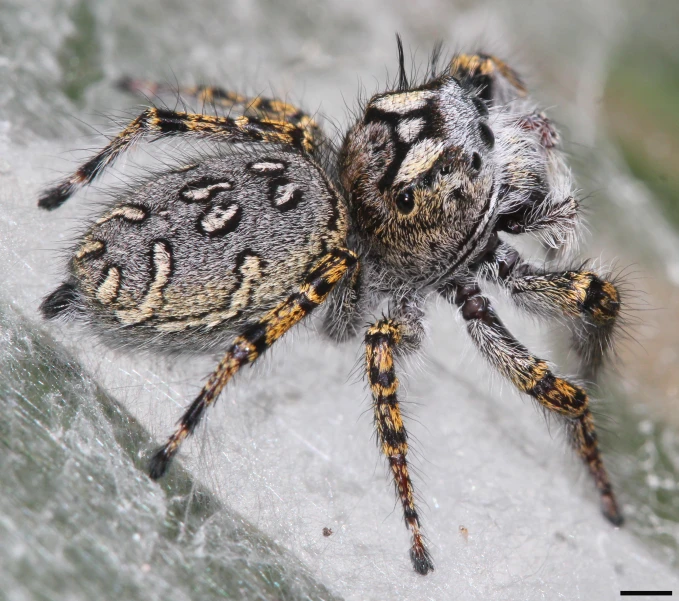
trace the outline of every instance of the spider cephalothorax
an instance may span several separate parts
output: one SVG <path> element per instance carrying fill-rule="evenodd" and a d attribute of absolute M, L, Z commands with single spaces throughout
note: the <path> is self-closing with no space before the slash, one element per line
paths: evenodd
<path fill-rule="evenodd" d="M 426 79 L 416 85 L 407 82 L 400 40 L 398 85 L 369 99 L 334 156 L 317 123 L 300 109 L 275 99 L 247 98 L 233 92 L 207 87 L 180 89 L 179 94 L 213 105 L 218 114 L 188 113 L 150 107 L 140 114 L 112 142 L 38 201 L 43 208 L 55 209 L 79 188 L 91 182 L 135 142 L 172 135 L 189 140 L 199 136 L 219 145 L 219 152 L 158 174 L 123 194 L 87 230 L 74 250 L 66 281 L 40 305 L 45 318 L 69 316 L 82 320 L 110 344 L 135 348 L 152 347 L 172 352 L 224 348 L 225 356 L 180 421 L 174 435 L 151 457 L 150 476 L 158 479 L 229 380 L 317 307 L 325 303 L 325 332 L 337 340 L 351 336 L 381 303 L 389 302 L 390 314 L 375 321 L 365 332 L 365 370 L 371 388 L 378 443 L 388 462 L 411 537 L 411 557 L 415 570 L 424 575 L 434 567 L 425 544 L 408 467 L 408 439 L 398 399 L 395 357 L 418 350 L 424 334 L 424 302 L 436 293 L 458 307 L 479 354 L 519 389 L 565 421 L 573 446 L 587 466 L 601 494 L 604 515 L 616 525 L 623 521 L 599 452 L 586 390 L 556 375 L 547 363 L 533 355 L 505 328 L 481 289 L 487 282 L 501 286 L 519 307 L 539 317 L 562 320 L 571 330 L 584 373 L 593 377 L 609 345 L 621 304 L 616 286 L 591 270 L 550 271 L 523 260 L 507 240 L 513 235 L 534 233 L 555 250 L 569 246 L 577 229 L 579 207 L 560 148 L 559 136 L 549 119 L 531 104 L 519 76 L 501 60 L 487 55 L 456 55 L 439 71 L 434 59 Z M 163 94 L 162 86 L 126 79 L 125 89 Z"/>
<path fill-rule="evenodd" d="M 449 270 L 466 265 L 483 245 L 496 219 L 498 193 L 495 186 L 494 135 L 488 123 L 488 109 L 471 92 L 463 88 L 453 76 L 445 75 L 416 88 L 376 95 L 368 103 L 363 117 L 348 133 L 341 154 L 342 184 L 350 194 L 350 204 L 357 230 L 373 254 L 399 278 L 426 277 L 446 266 Z"/>

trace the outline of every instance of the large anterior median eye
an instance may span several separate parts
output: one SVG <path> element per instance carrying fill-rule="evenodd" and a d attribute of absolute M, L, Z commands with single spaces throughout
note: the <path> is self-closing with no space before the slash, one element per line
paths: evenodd
<path fill-rule="evenodd" d="M 407 188 L 399 193 L 396 197 L 396 205 L 399 211 L 403 214 L 407 214 L 411 213 L 414 208 L 415 204 L 414 193 L 411 188 Z"/>

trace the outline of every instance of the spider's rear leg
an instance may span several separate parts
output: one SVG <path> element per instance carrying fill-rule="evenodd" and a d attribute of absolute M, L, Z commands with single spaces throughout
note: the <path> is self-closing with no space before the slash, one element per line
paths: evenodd
<path fill-rule="evenodd" d="M 564 417 L 570 429 L 571 441 L 576 451 L 587 466 L 600 493 L 603 513 L 610 522 L 617 526 L 622 525 L 623 519 L 598 448 L 597 437 L 589 404 L 588 396 L 585 390 L 553 374 L 547 363 L 531 354 L 504 326 L 494 311 L 488 299 L 481 294 L 477 284 L 453 285 L 442 290 L 443 294 L 460 307 L 470 336 L 485 359 L 521 391 L 533 397 L 545 408 Z"/>
<path fill-rule="evenodd" d="M 382 452 L 388 459 L 397 494 L 402 504 L 405 522 L 412 535 L 411 558 L 415 570 L 423 575 L 434 569 L 433 563 L 424 543 L 418 512 L 415 504 L 414 491 L 409 472 L 406 457 L 408 450 L 407 435 L 403 421 L 397 396 L 397 391 L 399 383 L 395 373 L 394 355 L 414 349 L 418 346 L 422 336 L 421 311 L 416 305 L 404 306 L 397 317 L 380 320 L 368 329 L 365 336 L 366 352 L 366 369 L 372 393 L 375 423 Z"/>
<path fill-rule="evenodd" d="M 330 252 L 319 260 L 309 272 L 298 292 L 293 294 L 237 337 L 197 397 L 181 418 L 176 430 L 169 438 L 166 444 L 155 452 L 150 461 L 149 472 L 151 478 L 157 479 L 163 476 L 184 439 L 194 431 L 205 411 L 217 398 L 228 381 L 245 365 L 253 362 L 291 328 L 317 307 L 324 302 L 332 289 L 357 262 L 356 254 L 343 248 Z"/>
<path fill-rule="evenodd" d="M 500 242 L 492 253 L 485 260 L 480 269 L 481 275 L 500 285 L 509 292 L 511 299 L 521 308 L 531 314 L 549 318 L 566 318 L 572 330 L 573 346 L 581 362 L 581 375 L 588 379 L 594 379 L 612 345 L 612 341 L 621 307 L 620 294 L 615 285 L 591 270 L 577 269 L 558 271 L 549 271 L 523 261 L 516 250 L 506 243 Z"/>
<path fill-rule="evenodd" d="M 150 136 L 153 141 L 165 135 L 184 135 L 210 137 L 216 142 L 236 143 L 263 142 L 296 147 L 309 153 L 313 147 L 310 133 L 288 122 L 265 118 L 260 119 L 243 116 L 235 118 L 179 112 L 152 107 L 145 110 L 136 118 L 104 148 L 84 164 L 71 176 L 43 193 L 38 202 L 40 207 L 50 210 L 58 207 L 80 188 L 91 183 L 95 179 L 123 153 L 135 143 Z"/>
<path fill-rule="evenodd" d="M 150 97 L 158 95 L 178 95 L 183 98 L 193 98 L 203 106 L 218 107 L 226 110 L 240 109 L 244 115 L 263 117 L 286 122 L 311 132 L 316 147 L 323 136 L 320 127 L 310 115 L 296 106 L 276 98 L 270 98 L 262 96 L 249 97 L 233 91 L 214 86 L 181 86 L 177 87 L 145 80 L 130 78 L 125 78 L 119 81 L 119 87 L 124 90 L 135 94 Z"/>

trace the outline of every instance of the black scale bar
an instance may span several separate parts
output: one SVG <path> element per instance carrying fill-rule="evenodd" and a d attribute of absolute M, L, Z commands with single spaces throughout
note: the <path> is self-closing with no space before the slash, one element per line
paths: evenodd
<path fill-rule="evenodd" d="M 673 596 L 673 591 L 621 591 L 620 594 L 622 596 Z"/>

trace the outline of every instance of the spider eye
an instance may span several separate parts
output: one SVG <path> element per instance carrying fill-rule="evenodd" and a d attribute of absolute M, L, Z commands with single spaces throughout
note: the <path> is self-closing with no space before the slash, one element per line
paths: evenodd
<path fill-rule="evenodd" d="M 408 188 L 408 189 L 401 191 L 396 197 L 396 205 L 399 211 L 403 214 L 407 214 L 411 213 L 414 208 L 415 204 L 414 194 L 412 189 Z"/>
<path fill-rule="evenodd" d="M 482 163 L 482 159 L 478 152 L 474 152 L 472 156 L 472 167 L 475 171 L 479 171 L 481 169 Z"/>

